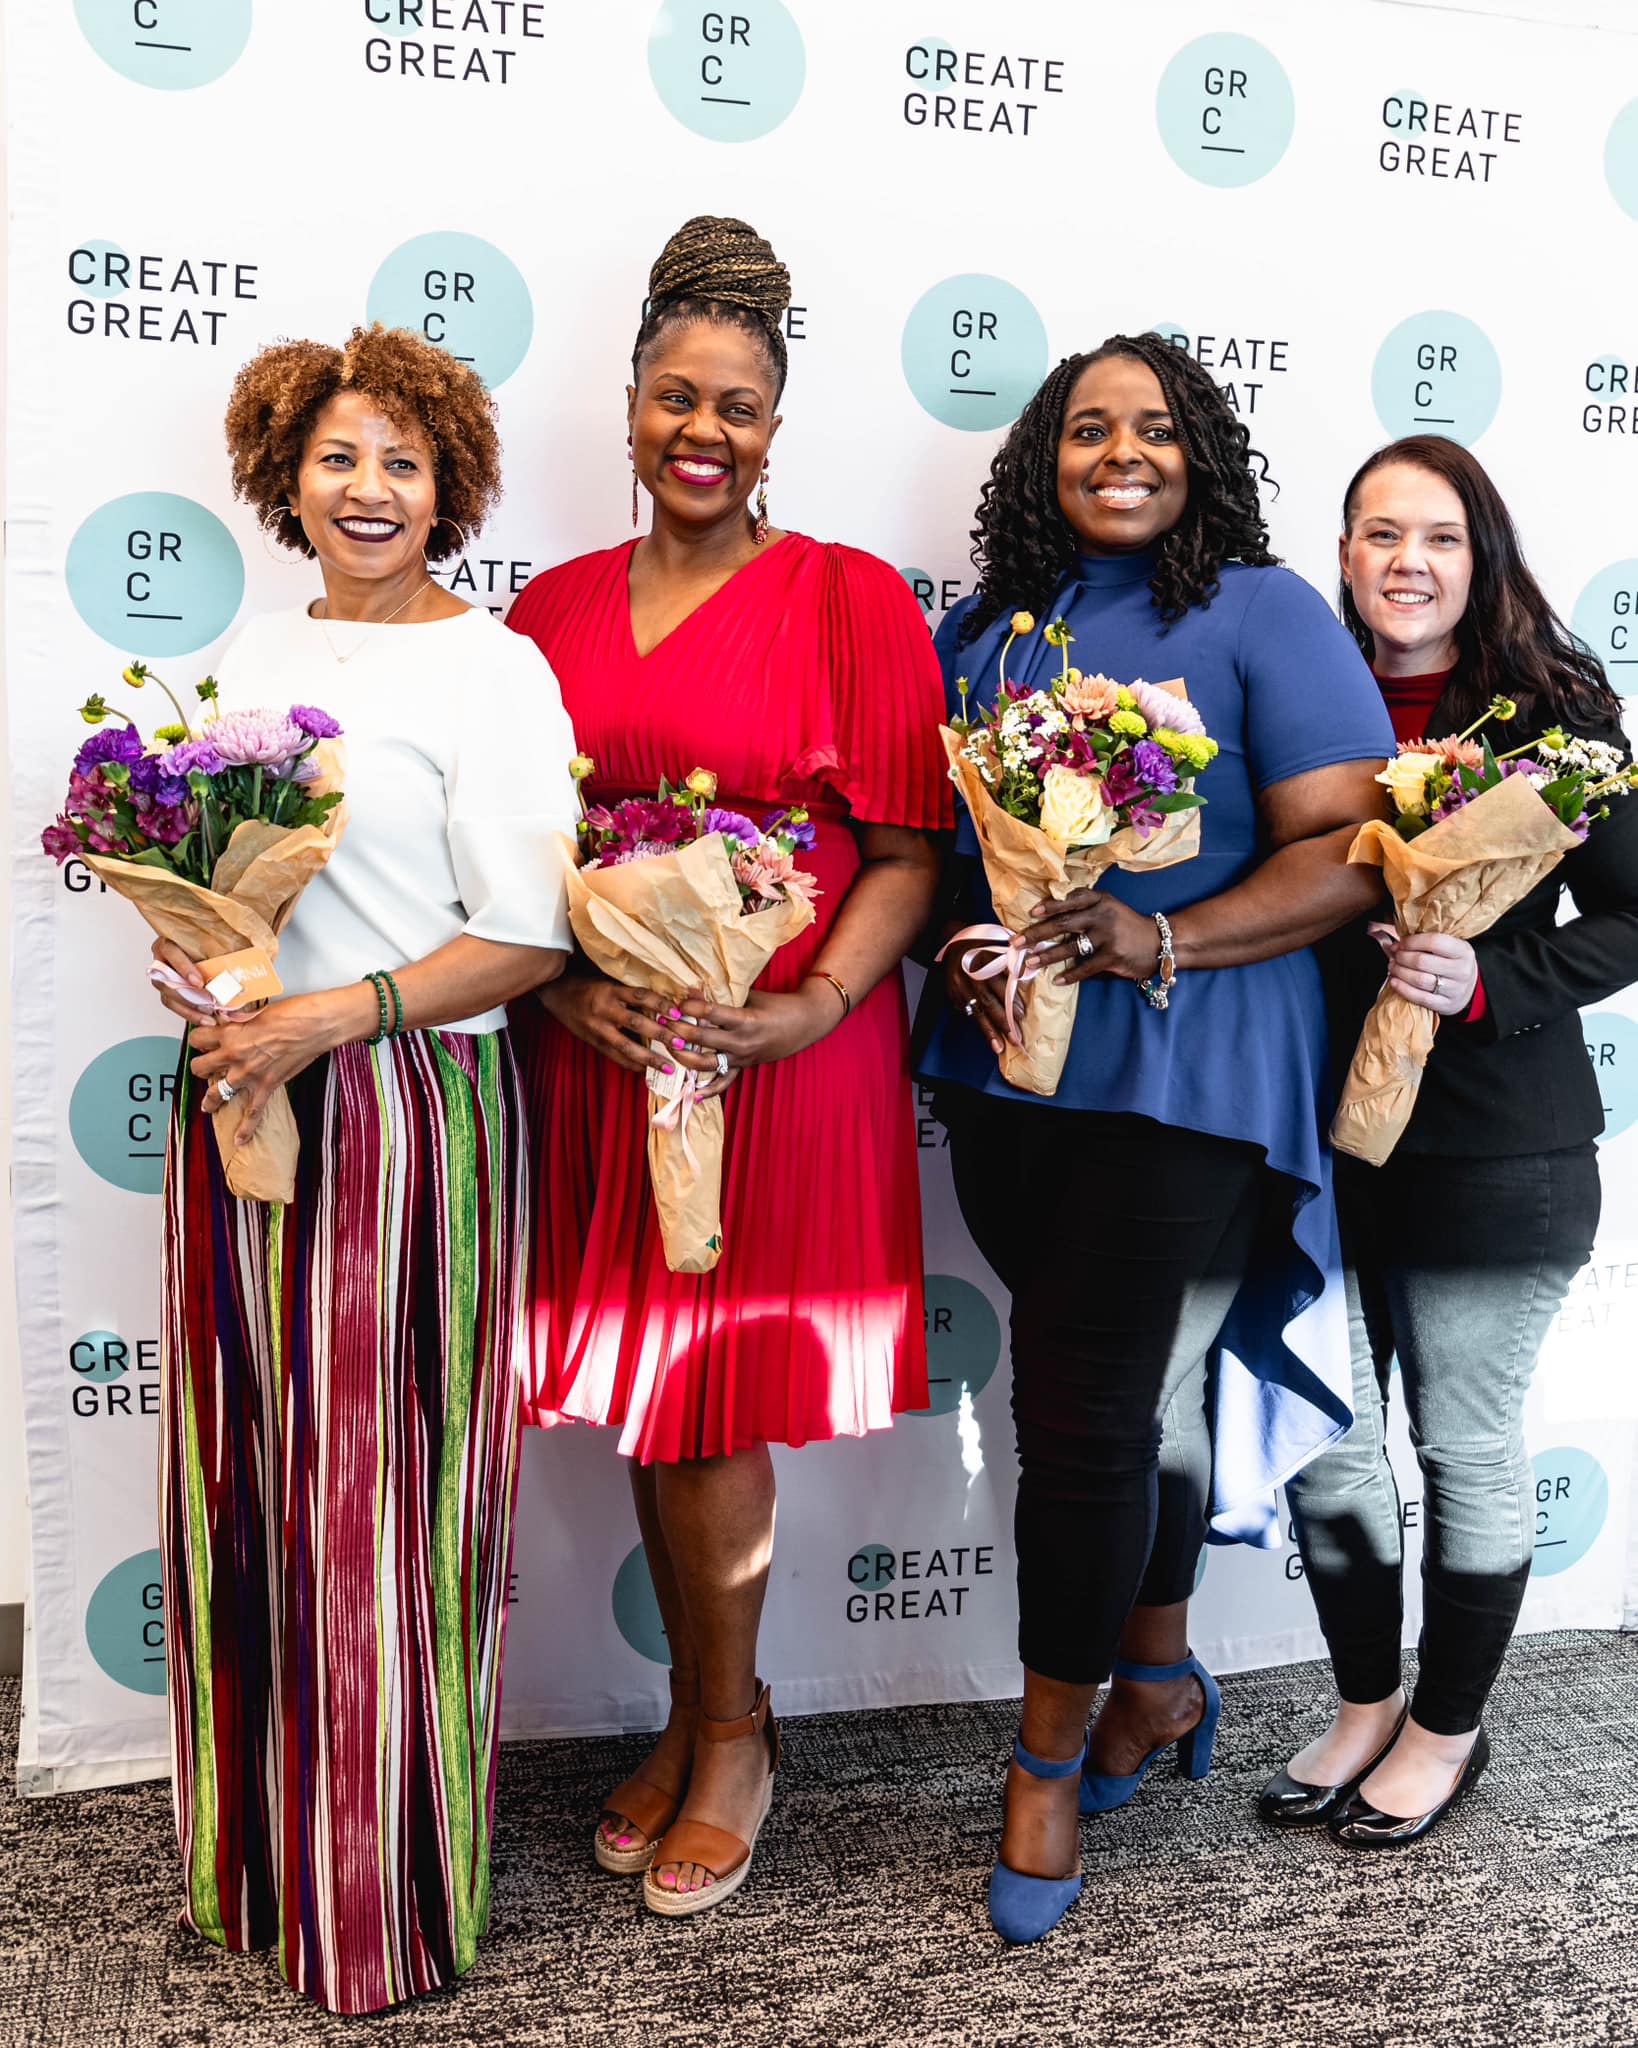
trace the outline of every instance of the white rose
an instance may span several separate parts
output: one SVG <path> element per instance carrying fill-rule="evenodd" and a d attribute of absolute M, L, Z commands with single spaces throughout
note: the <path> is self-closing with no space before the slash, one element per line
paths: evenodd
<path fill-rule="evenodd" d="M 1115 830 L 1115 814 L 1104 798 L 1102 778 L 1093 773 L 1082 774 L 1058 765 L 1048 770 L 1044 779 L 1040 830 L 1064 849 L 1104 844 Z"/>

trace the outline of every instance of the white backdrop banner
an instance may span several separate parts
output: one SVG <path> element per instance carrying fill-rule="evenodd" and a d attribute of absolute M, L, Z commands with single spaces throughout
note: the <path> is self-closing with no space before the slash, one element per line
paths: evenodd
<path fill-rule="evenodd" d="M 1221 379 L 1271 464 L 1274 542 L 1300 572 L 1332 589 L 1338 491 L 1362 455 L 1386 438 L 1426 426 L 1474 445 L 1499 480 L 1549 592 L 1629 692 L 1638 692 L 1638 37 L 1363 0 L 1090 7 L 1067 0 L 877 0 L 598 0 L 10 0 L 11 190 L 8 650 L 15 785 L 15 1196 L 34 1551 L 22 1783 L 38 1792 L 160 1769 L 164 1740 L 155 1507 L 160 1172 L 176 1038 L 144 986 L 145 929 L 76 862 L 59 872 L 38 849 L 80 737 L 74 707 L 138 654 L 185 690 L 244 616 L 312 593 L 312 570 L 269 556 L 229 491 L 219 421 L 236 366 L 276 336 L 340 338 L 363 317 L 416 327 L 478 367 L 501 404 L 509 490 L 498 517 L 448 580 L 499 613 L 534 571 L 627 532 L 623 389 L 649 263 L 672 227 L 699 210 L 750 217 L 792 268 L 791 381 L 771 489 L 779 522 L 869 548 L 901 566 L 934 623 L 967 588 L 970 514 L 995 443 L 1050 363 L 1117 330 L 1162 325 Z M 796 1710 L 997 1694 L 1016 1689 L 1005 1301 L 955 1215 L 938 1128 L 919 1099 L 934 1405 L 884 1438 L 786 1453 L 764 1667 Z M 1531 1404 L 1539 1540 L 1524 1626 L 1618 1626 L 1635 1590 L 1633 1371 L 1638 1304 L 1638 1005 L 1622 998 L 1586 1019 L 1608 1111 L 1605 1227 L 1554 1331 Z M 507 1728 L 531 1734 L 637 1724 L 659 1703 L 663 1644 L 612 1439 L 565 1428 L 528 1441 L 508 1647 Z M 1294 1548 L 1208 1553 L 1195 1643 L 1219 1669 L 1314 1655 L 1319 1640 Z M 1402 1433 L 1394 1441 L 1414 1553 L 1421 1488 Z"/>

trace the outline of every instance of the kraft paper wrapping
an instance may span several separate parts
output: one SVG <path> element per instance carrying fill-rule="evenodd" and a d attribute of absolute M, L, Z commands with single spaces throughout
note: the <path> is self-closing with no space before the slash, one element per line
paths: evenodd
<path fill-rule="evenodd" d="M 711 834 L 668 854 L 609 868 L 581 869 L 572 843 L 561 839 L 566 864 L 569 911 L 574 934 L 594 966 L 613 980 L 677 999 L 691 988 L 704 988 L 713 1002 L 739 1008 L 771 957 L 814 921 L 813 905 L 793 896 L 750 915 L 742 914 L 740 894 L 722 834 Z M 699 1101 L 686 1082 L 676 1124 L 658 1128 L 651 1117 L 646 1151 L 669 1270 L 700 1275 L 713 1269 L 722 1253 L 721 1184 L 724 1127 L 721 1097 Z"/>
<path fill-rule="evenodd" d="M 237 828 L 217 863 L 209 889 L 157 868 L 87 853 L 83 860 L 112 890 L 131 901 L 156 935 L 177 945 L 194 963 L 246 948 L 259 948 L 272 961 L 278 953 L 279 937 L 305 887 L 331 857 L 346 825 L 346 802 L 329 811 L 321 827 L 277 827 L 252 819 Z M 241 1096 L 221 1106 L 212 1119 L 228 1189 L 238 1199 L 286 1203 L 294 1198 L 298 1137 L 287 1093 L 282 1086 L 270 1097 L 258 1133 L 242 1148 L 234 1142 L 248 1105 Z M 312 798 L 327 794 L 340 785 L 345 755 L 340 743 L 325 740 L 313 750 L 319 774 L 305 787 Z"/>
<path fill-rule="evenodd" d="M 1526 896 L 1579 842 L 1523 777 L 1514 775 L 1410 841 L 1404 840 L 1389 823 L 1373 819 L 1362 826 L 1348 854 L 1351 863 L 1381 867 L 1402 936 L 1436 932 L 1472 940 Z M 1366 1017 L 1330 1133 L 1336 1149 L 1379 1166 L 1391 1156 L 1411 1117 L 1440 1021 L 1438 1014 L 1383 988 Z"/>
<path fill-rule="evenodd" d="M 1111 865 L 1134 872 L 1163 868 L 1193 857 L 1199 850 L 1200 814 L 1198 807 L 1169 814 L 1159 829 L 1145 837 L 1130 827 L 1118 829 L 1104 845 L 1068 854 L 1038 828 L 1012 816 L 994 800 L 976 765 L 961 756 L 968 735 L 940 727 L 951 771 L 975 825 L 997 920 L 1016 935 L 1028 932 L 1034 907 L 1045 899 L 1062 900 L 1079 888 L 1091 888 Z M 1020 1043 L 1007 1043 L 999 1059 L 1002 1076 L 1012 1086 L 1046 1096 L 1055 1094 L 1067 1058 L 1078 1004 L 1079 983 L 1063 985 L 1045 973 L 1027 984 Z M 1180 698 L 1186 696 L 1181 682 L 1171 681 L 1157 686 Z"/>

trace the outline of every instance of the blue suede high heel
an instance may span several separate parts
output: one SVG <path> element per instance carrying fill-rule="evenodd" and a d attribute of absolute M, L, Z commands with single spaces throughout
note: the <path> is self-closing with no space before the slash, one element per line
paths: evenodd
<path fill-rule="evenodd" d="M 1180 1770 L 1190 1779 L 1203 1779 L 1210 1769 L 1221 1708 L 1221 1694 L 1215 1679 L 1191 1653 L 1184 1661 L 1164 1666 L 1148 1666 L 1117 1658 L 1113 1666 L 1113 1676 L 1140 1682 L 1160 1683 L 1191 1675 L 1199 1679 L 1205 1696 L 1205 1710 L 1200 1722 L 1176 1742 Z M 1121 1776 L 1084 1769 L 1078 1802 L 1083 1815 L 1110 1811 L 1129 1801 L 1152 1765 L 1170 1744 L 1165 1742 L 1149 1754 L 1135 1772 Z"/>
<path fill-rule="evenodd" d="M 1008 1944 L 1026 1944 L 1040 1939 L 1054 1927 L 1077 1898 L 1083 1885 L 1081 1871 L 1062 1879 L 1039 1878 L 1017 1872 L 1002 1864 L 998 1859 L 990 1877 L 989 1913 L 994 1928 Z M 1076 1757 L 1059 1762 L 1037 1758 L 1015 1738 L 1014 1758 L 1027 1773 L 1042 1779 L 1063 1779 L 1081 1770 L 1086 1754 L 1085 1742 Z"/>

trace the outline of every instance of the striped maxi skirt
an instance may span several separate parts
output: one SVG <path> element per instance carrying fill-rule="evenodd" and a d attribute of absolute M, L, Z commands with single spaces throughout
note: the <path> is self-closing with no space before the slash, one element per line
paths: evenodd
<path fill-rule="evenodd" d="M 274 1946 L 289 1983 L 335 2013 L 368 2013 L 449 1982 L 468 1967 L 486 1922 L 505 1614 L 518 1468 L 520 1346 L 527 1228 L 522 1110 L 506 1034 L 413 1033 L 379 1046 L 345 1046 L 290 1085 L 302 1146 L 293 1203 L 241 1203 L 226 1193 L 213 1135 L 184 1062 L 167 1164 L 161 1538 L 176 1817 L 186 1893 L 181 1924 L 233 1950 Z"/>

